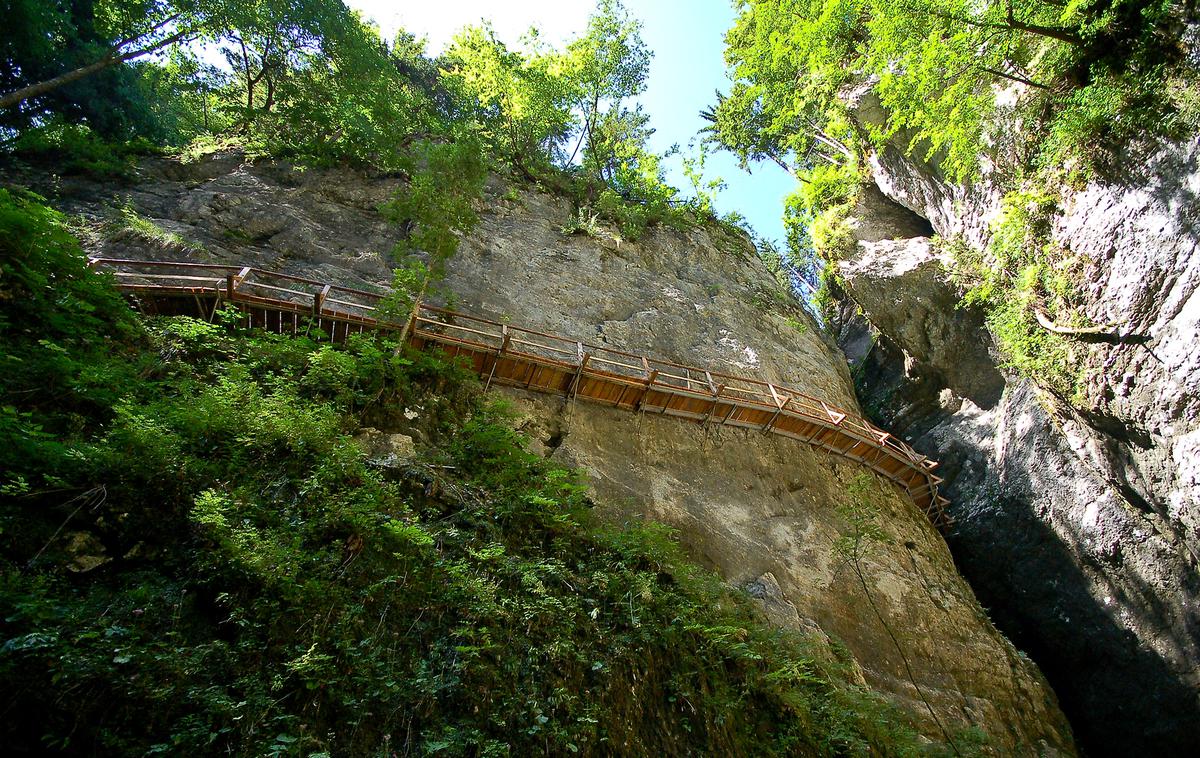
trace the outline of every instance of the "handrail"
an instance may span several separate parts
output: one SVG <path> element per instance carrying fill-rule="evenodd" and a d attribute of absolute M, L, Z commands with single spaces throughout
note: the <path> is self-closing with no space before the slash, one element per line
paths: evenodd
<path fill-rule="evenodd" d="M 533 364 L 543 364 L 572 374 L 568 387 L 577 389 L 581 376 L 594 376 L 641 390 L 643 398 L 652 391 L 711 404 L 705 422 L 713 421 L 718 406 L 730 406 L 721 423 L 725 424 L 739 407 L 763 415 L 762 432 L 773 431 L 781 418 L 797 419 L 817 428 L 805 441 L 859 461 L 905 487 L 914 499 L 929 497 L 928 515 L 940 527 L 950 522 L 943 509 L 948 502 L 936 492 L 941 479 L 932 473 L 938 464 L 865 419 L 789 385 L 690 366 L 492 320 L 423 303 L 414 311 L 409 339 L 423 339 L 492 353 L 492 374 L 499 356 L 512 356 Z M 342 340 L 353 330 L 401 330 L 401 326 L 377 308 L 384 295 L 277 272 L 223 264 L 102 258 L 91 258 L 88 266 L 113 268 L 118 288 L 142 297 L 175 293 L 196 298 L 203 296 L 277 313 L 276 326 L 283 331 L 285 312 L 297 328 L 299 315 L 310 312 L 314 318 L 332 323 L 335 336 L 340 325 Z M 881 455 L 892 459 L 922 477 L 916 485 L 885 466 Z M 156 273 L 173 267 L 187 272 L 199 270 L 224 273 L 225 277 Z M 851 445 L 842 449 L 821 440 L 831 432 Z M 878 452 L 872 461 L 852 453 L 863 444 Z M 314 288 L 309 291 L 269 284 L 260 279 L 289 282 Z M 242 287 L 281 293 L 275 296 L 246 292 Z M 212 287 L 199 287 L 189 282 L 212 282 Z M 136 284 L 139 277 L 159 284 Z"/>

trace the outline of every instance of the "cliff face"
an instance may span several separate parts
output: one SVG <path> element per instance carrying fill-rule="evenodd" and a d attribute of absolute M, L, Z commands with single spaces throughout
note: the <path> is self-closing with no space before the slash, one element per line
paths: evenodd
<path fill-rule="evenodd" d="M 987 731 L 996 754 L 1073 753 L 1072 737 L 1053 695 L 1034 665 L 995 630 L 955 568 L 944 542 L 915 507 L 891 485 L 872 480 L 867 493 L 878 509 L 886 540 L 873 544 L 861 562 L 862 578 L 835 553 L 834 542 L 848 531 L 835 509 L 848 501 L 847 486 L 860 470 L 825 453 L 773 436 L 609 409 L 513 391 L 509 394 L 538 451 L 576 465 L 590 473 L 598 506 L 613 519 L 648 517 L 674 525 L 691 554 L 761 600 L 770 619 L 844 644 L 830 646 L 830 655 L 852 656 L 865 679 L 910 711 L 929 735 L 942 738 L 923 700 L 951 731 L 971 726 Z M 480 223 L 451 263 L 444 296 L 460 309 L 615 347 L 785 382 L 854 409 L 851 381 L 842 358 L 755 257 L 747 240 L 715 230 L 652 230 L 641 242 L 616 243 L 560 233 L 572 209 L 560 198 L 495 182 L 482 206 Z M 53 187 L 64 209 L 96 217 L 107 203 L 124 202 L 192 245 L 124 233 L 97 234 L 89 245 L 105 255 L 207 259 L 247 263 L 339 282 L 385 284 L 390 278 L 386 255 L 395 235 L 374 210 L 398 185 L 396 179 L 336 171 L 300 172 L 278 164 L 249 165 L 229 154 L 186 166 L 172 161 L 148 161 L 134 187 L 111 191 L 83 181 Z"/>
<path fill-rule="evenodd" d="M 923 222 L 944 239 L 956 237 L 981 250 L 999 206 L 999 192 L 985 182 L 969 188 L 942 181 L 935 169 L 888 147 L 871 157 L 872 184 L 857 208 L 860 232 L 856 252 L 839 266 L 849 296 L 839 327 L 867 407 L 919 449 L 941 459 L 957 525 L 949 541 L 959 565 L 999 625 L 1041 665 L 1057 690 L 1085 748 L 1097 754 L 1191 754 L 1200 721 L 1200 579 L 1197 573 L 1200 509 L 1200 257 L 1196 224 L 1200 216 L 1200 143 L 1160 146 L 1149 159 L 1131 156 L 1125 176 L 1099 180 L 1063 198 L 1053 224 L 1053 241 L 1086 262 L 1086 315 L 1096 324 L 1118 323 L 1117 334 L 1089 345 L 1085 411 L 1072 409 L 1005 370 L 980 314 L 956 307 L 961 294 L 948 282 L 947 263 L 930 250 L 929 234 L 913 233 Z M 851 98 L 861 123 L 878 123 L 882 111 L 868 90 Z"/>

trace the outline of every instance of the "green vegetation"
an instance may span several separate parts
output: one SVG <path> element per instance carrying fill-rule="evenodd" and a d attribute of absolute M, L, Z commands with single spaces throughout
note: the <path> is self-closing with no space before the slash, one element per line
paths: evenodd
<path fill-rule="evenodd" d="M 1082 262 L 1048 241 L 1050 221 L 1057 206 L 1054 197 L 1043 192 L 1017 192 L 1005 196 L 1001 215 L 993 222 L 991 242 L 983 255 L 962 243 L 947 245 L 955 261 L 953 277 L 966 292 L 962 306 L 981 305 L 987 314 L 988 325 L 1011 368 L 1033 379 L 1068 402 L 1081 403 L 1085 375 L 1081 355 L 1084 346 L 1038 322 L 1040 317 L 1048 323 L 1070 328 L 1086 327 L 1077 309 L 1082 297 L 1077 288 Z"/>
<path fill-rule="evenodd" d="M 504 45 L 487 25 L 465 28 L 441 58 L 430 59 L 415 38 L 403 31 L 388 42 L 339 0 L 255 1 L 93 0 L 76 4 L 52 0 L 20 0 L 18 32 L 0 46 L 0 146 L 21 156 L 104 177 L 128 177 L 135 152 L 167 148 L 191 159 L 216 149 L 240 148 L 250 157 L 286 158 L 299 165 L 353 164 L 412 177 L 413 183 L 399 194 L 397 208 L 437 210 L 419 176 L 445 168 L 426 163 L 443 150 L 457 151 L 457 167 L 504 172 L 571 197 L 576 206 L 614 224 L 624 239 L 637 239 L 653 224 L 693 225 L 714 218 L 712 200 L 722 183 L 703 178 L 704 153 L 686 160 L 695 197 L 686 198 L 664 182 L 664 161 L 677 153 L 655 154 L 646 147 L 652 129 L 635 98 L 645 91 L 651 54 L 641 37 L 641 24 L 616 0 L 600 0 L 584 31 L 562 49 L 549 48 L 532 29 L 515 50 Z M 480 183 L 467 180 L 436 188 L 442 193 L 459 192 L 458 204 L 480 200 Z M 420 247 L 428 214 L 396 219 L 414 232 L 412 247 Z M 226 58 L 223 68 L 206 63 L 197 55 L 200 42 L 213 46 Z M 445 221 L 427 234 L 444 240 Z"/>
<path fill-rule="evenodd" d="M 840 165 L 852 157 L 861 141 L 895 139 L 935 163 L 953 180 L 977 177 L 983 156 L 1006 171 L 1033 165 L 1058 166 L 1069 159 L 1093 167 L 1107 157 L 1106 151 L 1132 138 L 1186 133 L 1195 126 L 1184 103 L 1194 98 L 1185 82 L 1192 80 L 1175 28 L 1189 11 L 1167 0 L 1108 0 L 1090 3 L 1011 0 L 985 2 L 910 0 L 898 3 L 879 0 L 745 0 L 736 26 L 729 32 L 727 57 L 737 84 L 712 113 L 716 137 L 745 161 L 772 160 L 799 174 L 821 164 Z M 868 75 L 877 78 L 874 87 L 887 111 L 885 121 L 860 132 L 848 119 L 840 95 L 846 86 L 860 84 Z M 1014 106 L 999 93 L 1016 85 L 1024 89 Z M 1020 132 L 1029 143 L 1017 145 L 999 130 Z"/>
<path fill-rule="evenodd" d="M 154 221 L 140 214 L 128 203 L 112 209 L 104 230 L 107 235 L 114 237 L 129 235 L 158 246 L 198 249 L 198 245 L 186 240 L 176 233 L 165 230 Z"/>
<path fill-rule="evenodd" d="M 878 697 L 846 682 L 845 663 L 817 653 L 803 637 L 765 626 L 748 601 L 683 559 L 669 530 L 654 524 L 608 524 L 594 516 L 581 477 L 526 451 L 505 413 L 457 366 L 367 335 L 338 348 L 297 337 L 241 330 L 234 314 L 217 325 L 186 318 L 142 319 L 125 305 L 107 279 L 88 268 L 63 219 L 34 196 L 0 191 L 0 588 L 3 743 L 17 753 L 308 755 L 361 754 L 505 755 L 682 752 L 772 755 L 933 755 Z M 415 459 L 389 467 L 373 464 L 351 436 L 364 426 L 405 431 L 422 441 Z"/>
<path fill-rule="evenodd" d="M 55 162 L 64 175 L 84 174 L 103 179 L 116 179 L 123 180 L 131 178 L 136 157 L 149 151 L 149 143 L 143 140 L 116 142 L 102 138 L 86 125 L 68 123 L 60 118 L 53 118 L 47 122 L 22 132 L 13 142 L 14 151 L 28 158 L 45 162 Z"/>
<path fill-rule="evenodd" d="M 748 164 L 770 160 L 796 176 L 800 184 L 785 208 L 789 258 L 815 285 L 818 271 L 853 251 L 848 219 L 864 175 L 865 155 L 888 144 L 909 152 L 951 182 L 969 183 L 984 177 L 1007 193 L 1004 214 L 984 258 L 961 254 L 958 276 L 971 289 L 966 302 L 982 306 L 1011 367 L 1063 396 L 1076 396 L 1083 352 L 1068 331 L 1046 328 L 1046 322 L 1074 329 L 1081 320 L 1070 277 L 1078 268 L 1068 252 L 1049 249 L 1048 223 L 1061 190 L 1104 174 L 1160 140 L 1186 138 L 1200 126 L 1195 64 L 1186 59 L 1182 28 L 1196 20 L 1194 7 L 1168 0 L 1100 0 L 1093 2 L 922 0 L 742 0 L 739 19 L 728 34 L 727 62 L 735 82 L 708 113 L 708 136 Z M 883 108 L 866 104 L 852 120 L 847 102 L 871 88 Z M 1045 195 L 1033 219 L 1026 211 L 1032 186 Z"/>

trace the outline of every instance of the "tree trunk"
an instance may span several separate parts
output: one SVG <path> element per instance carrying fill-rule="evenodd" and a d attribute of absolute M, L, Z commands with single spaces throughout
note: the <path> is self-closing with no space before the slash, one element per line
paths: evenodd
<path fill-rule="evenodd" d="M 79 80 L 110 67 L 155 51 L 172 44 L 191 34 L 193 30 L 184 30 L 153 44 L 121 54 L 111 53 L 100 60 L 52 78 L 10 92 L 0 96 L 0 108 L 7 108 L 18 104 L 30 98 L 42 95 Z"/>

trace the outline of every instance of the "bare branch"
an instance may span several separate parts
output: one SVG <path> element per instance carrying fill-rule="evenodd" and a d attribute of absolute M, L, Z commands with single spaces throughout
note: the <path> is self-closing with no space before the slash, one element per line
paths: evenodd
<path fill-rule="evenodd" d="M 1040 326 L 1054 334 L 1079 336 L 1086 335 L 1107 335 L 1114 336 L 1114 330 L 1120 326 L 1120 322 L 1090 327 L 1067 327 L 1059 325 L 1052 321 L 1044 311 L 1035 307 L 1034 314 Z"/>

